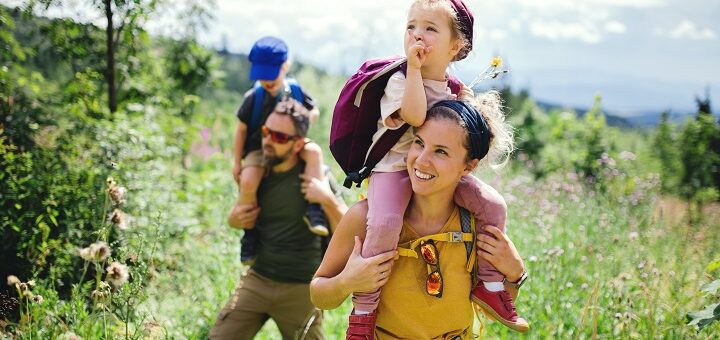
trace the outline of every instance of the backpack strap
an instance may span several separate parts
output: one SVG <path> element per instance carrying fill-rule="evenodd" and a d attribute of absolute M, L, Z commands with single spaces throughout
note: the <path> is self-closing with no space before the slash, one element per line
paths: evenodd
<path fill-rule="evenodd" d="M 356 172 L 349 173 L 343 184 L 346 188 L 351 188 L 353 183 L 357 183 L 357 187 L 360 187 L 363 180 L 369 176 L 374 168 L 400 139 L 411 126 L 405 122 L 400 128 L 392 130 L 386 130 L 372 146 L 366 158 L 363 168 Z M 448 86 L 451 90 L 451 93 L 458 96 L 462 87 L 462 83 L 456 78 L 448 75 Z M 399 67 L 399 71 L 406 75 L 407 69 L 407 62 L 403 62 Z"/>
<path fill-rule="evenodd" d="M 253 134 L 259 127 L 262 114 L 262 109 L 266 92 L 259 82 L 256 82 L 254 86 L 255 91 L 253 101 L 253 109 L 248 134 L 248 136 Z M 300 86 L 295 79 L 287 78 L 286 81 L 286 87 L 289 87 L 291 97 L 302 104 L 305 100 L 305 96 Z"/>
<path fill-rule="evenodd" d="M 287 78 L 287 83 L 290 89 L 290 93 L 292 98 L 299 102 L 299 103 L 304 104 L 305 98 L 305 96 L 299 84 L 296 80 L 291 78 Z"/>
<path fill-rule="evenodd" d="M 265 91 L 263 87 L 257 81 L 254 87 L 255 90 L 253 100 L 253 109 L 250 122 L 249 130 L 247 134 L 250 137 L 259 127 L 260 121 L 262 108 L 264 101 Z"/>
<path fill-rule="evenodd" d="M 448 232 L 429 235 L 416 239 L 412 242 L 408 248 L 397 247 L 398 256 L 402 256 L 414 258 L 419 258 L 418 254 L 415 250 L 422 242 L 430 240 L 441 242 L 464 242 L 465 244 L 467 259 L 466 270 L 471 274 L 473 285 L 476 283 L 477 271 L 475 264 L 476 259 L 475 244 L 475 221 L 471 213 L 464 208 L 460 207 L 460 212 L 461 232 Z"/>

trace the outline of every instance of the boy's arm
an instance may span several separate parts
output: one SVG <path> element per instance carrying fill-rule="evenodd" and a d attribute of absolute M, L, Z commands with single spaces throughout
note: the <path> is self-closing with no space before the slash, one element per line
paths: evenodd
<path fill-rule="evenodd" d="M 242 170 L 242 159 L 245 141 L 247 134 L 247 125 L 240 120 L 236 129 L 233 152 L 234 156 L 234 164 L 232 172 L 234 179 L 239 186 L 240 181 L 240 174 Z"/>
<path fill-rule="evenodd" d="M 398 111 L 400 118 L 412 126 L 418 127 L 424 123 L 427 109 L 427 102 L 425 92 L 423 85 L 421 73 L 419 68 L 412 68 L 408 65 L 405 82 L 405 86 L 401 103 L 401 107 Z"/>

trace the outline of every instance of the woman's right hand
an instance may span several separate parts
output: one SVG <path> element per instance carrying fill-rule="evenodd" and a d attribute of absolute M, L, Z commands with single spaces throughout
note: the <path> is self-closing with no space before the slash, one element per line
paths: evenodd
<path fill-rule="evenodd" d="M 362 243 L 359 237 L 355 236 L 354 240 L 355 244 L 351 254 L 344 268 L 340 274 L 342 284 L 347 292 L 374 292 L 385 284 L 388 280 L 390 276 L 393 260 L 397 253 L 395 250 L 391 251 L 367 258 L 361 257 Z"/>

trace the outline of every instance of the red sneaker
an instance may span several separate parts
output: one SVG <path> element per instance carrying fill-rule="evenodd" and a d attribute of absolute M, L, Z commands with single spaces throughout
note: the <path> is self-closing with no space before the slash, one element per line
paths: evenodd
<path fill-rule="evenodd" d="M 491 292 L 485 288 L 483 282 L 479 282 L 471 293 L 471 297 L 472 301 L 478 304 L 484 311 L 492 316 L 504 325 L 518 332 L 526 332 L 530 329 L 527 321 L 517 315 L 515 306 L 511 297 L 508 292 L 504 290 L 497 292 Z"/>
<path fill-rule="evenodd" d="M 374 336 L 377 312 L 368 313 L 370 314 L 358 315 L 354 314 L 354 309 L 349 318 L 349 325 L 346 334 L 346 340 L 374 340 Z"/>

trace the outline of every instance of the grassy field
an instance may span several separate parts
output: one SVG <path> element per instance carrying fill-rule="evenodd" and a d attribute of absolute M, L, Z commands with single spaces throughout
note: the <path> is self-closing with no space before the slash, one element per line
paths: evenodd
<path fill-rule="evenodd" d="M 681 201 L 657 196 L 658 177 L 616 179 L 623 184 L 621 192 L 594 192 L 583 186 L 573 174 L 559 175 L 536 182 L 523 171 L 510 167 L 499 174 L 486 172 L 479 175 L 504 194 L 509 206 L 508 232 L 522 254 L 531 277 L 518 300 L 519 313 L 531 320 L 532 330 L 525 336 L 533 338 L 717 338 L 720 334 L 720 323 L 699 332 L 686 325 L 686 313 L 704 308 L 705 302 L 699 288 L 710 279 L 705 272 L 706 265 L 718 255 L 720 210 L 717 206 L 706 207 L 704 222 L 690 227 L 686 225 L 684 216 L 686 208 Z M 228 173 L 229 161 L 220 151 L 206 159 L 194 157 L 185 176 L 187 186 L 183 202 L 168 202 L 179 236 L 165 239 L 164 261 L 173 264 L 158 274 L 146 291 L 150 298 L 143 307 L 156 319 L 156 325 L 172 338 L 204 338 L 212 325 L 219 309 L 230 295 L 243 269 L 239 263 L 239 240 L 241 233 L 224 226 L 224 219 L 234 196 L 234 188 Z M 341 338 L 346 326 L 350 305 L 347 301 L 340 309 L 325 312 L 324 328 L 329 338 Z M 493 338 L 513 338 L 518 335 L 486 320 L 484 335 Z M 280 338 L 276 326 L 269 321 L 258 337 L 262 339 Z"/>

